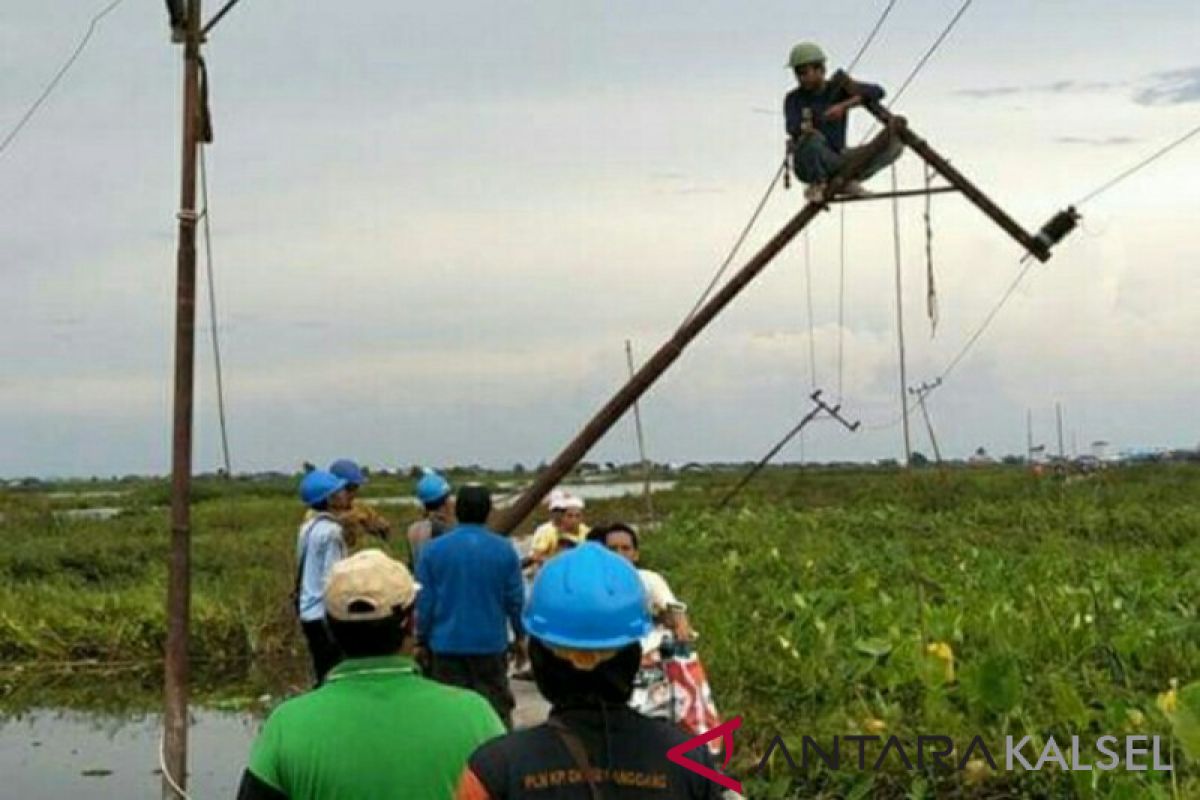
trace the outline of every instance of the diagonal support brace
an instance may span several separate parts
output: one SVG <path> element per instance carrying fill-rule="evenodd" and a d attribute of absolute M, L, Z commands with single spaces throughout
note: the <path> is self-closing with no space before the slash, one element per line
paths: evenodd
<path fill-rule="evenodd" d="M 1034 257 L 1043 262 L 1047 262 L 1052 254 L 1047 243 L 1027 231 L 936 151 L 923 139 L 905 125 L 895 131 L 905 145 L 920 157 L 1014 239 Z M 864 101 L 863 106 L 885 126 L 897 118 L 877 101 Z"/>

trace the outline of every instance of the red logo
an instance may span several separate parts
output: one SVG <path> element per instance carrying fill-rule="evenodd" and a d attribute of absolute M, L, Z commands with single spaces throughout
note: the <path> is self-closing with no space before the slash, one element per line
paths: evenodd
<path fill-rule="evenodd" d="M 733 732 L 741 726 L 742 718 L 738 716 L 700 735 L 670 749 L 667 753 L 668 760 L 721 786 L 741 794 L 742 790 L 741 782 L 688 758 L 685 754 L 698 747 L 705 746 L 709 742 L 719 738 L 723 739 L 724 761 L 721 768 L 726 769 L 730 762 L 734 748 Z"/>

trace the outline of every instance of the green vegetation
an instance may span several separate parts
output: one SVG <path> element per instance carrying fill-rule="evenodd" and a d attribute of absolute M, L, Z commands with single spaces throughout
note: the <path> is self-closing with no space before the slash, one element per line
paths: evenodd
<path fill-rule="evenodd" d="M 928 473 L 884 480 L 855 474 L 813 476 L 777 472 L 755 488 L 758 497 L 784 501 L 768 505 L 749 500 L 738 513 L 677 513 L 666 535 L 650 542 L 649 556 L 693 607 L 710 676 L 724 713 L 744 715 L 737 751 L 743 776 L 768 752 L 772 738 L 780 734 L 798 764 L 805 734 L 827 745 L 834 735 L 899 735 L 915 762 L 917 735 L 950 735 L 958 745 L 957 760 L 975 735 L 982 735 L 1003 771 L 1003 737 L 1032 735 L 1032 763 L 1049 735 L 1061 745 L 1076 734 L 1089 744 L 1102 734 L 1172 735 L 1172 725 L 1155 703 L 1173 679 L 1195 680 L 1200 651 L 1196 588 L 1200 575 L 1200 472 L 1186 467 L 1112 472 L 1069 482 L 1035 479 L 1019 471 Z M 751 795 L 758 797 L 1200 797 L 1200 773 L 1175 751 L 1175 787 L 1169 773 L 1038 772 L 960 775 L 942 771 L 906 772 L 894 752 L 882 776 L 855 769 L 791 771 L 778 751 Z M 883 742 L 868 750 L 869 764 L 882 752 Z"/>
<path fill-rule="evenodd" d="M 769 469 L 724 513 L 711 509 L 737 476 L 698 473 L 654 501 L 666 524 L 647 537 L 646 558 L 690 605 L 721 712 L 743 716 L 733 771 L 748 777 L 778 733 L 799 763 L 803 735 L 828 743 L 834 735 L 897 735 L 910 746 L 918 734 L 953 736 L 961 752 L 976 734 L 983 736 L 1001 772 L 904 771 L 894 755 L 879 776 L 853 768 L 789 770 L 778 752 L 763 775 L 747 780 L 751 797 L 975 797 L 1184 798 L 1200 796 L 1200 772 L 1182 751 L 1196 745 L 1200 691 L 1190 688 L 1200 664 L 1197 588 L 1200 580 L 1200 468 L 1163 466 L 1108 471 L 1084 478 L 1034 478 L 1020 469 L 895 472 L 868 470 Z M 120 498 L 53 498 L 26 492 L 0 493 L 0 707 L 59 706 L 152 709 L 159 701 L 167 529 L 163 483 L 127 484 Z M 289 609 L 293 539 L 300 512 L 289 482 L 201 482 L 194 511 L 193 678 L 204 703 L 238 705 L 264 694 L 278 695 L 304 683 L 304 652 Z M 1045 739 L 1137 734 L 1172 736 L 1174 772 L 1003 773 L 1003 738 L 1033 736 L 1027 752 L 1034 761 Z M 638 497 L 589 504 L 590 519 L 638 518 L 645 508 Z M 66 519 L 56 512 L 82 505 L 120 505 L 123 513 L 109 520 Z M 1177 710 L 1168 717 L 1155 701 L 1178 679 Z M 393 480 L 371 485 L 374 496 L 407 494 L 407 482 Z M 416 516 L 412 508 L 387 507 L 398 527 Z"/>

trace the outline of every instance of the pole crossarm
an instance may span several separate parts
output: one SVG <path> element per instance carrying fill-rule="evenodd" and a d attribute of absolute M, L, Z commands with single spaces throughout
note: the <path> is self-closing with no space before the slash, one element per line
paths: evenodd
<path fill-rule="evenodd" d="M 1029 253 L 1040 261 L 1045 262 L 1051 257 L 1050 244 L 1043 237 L 1032 234 L 1027 231 L 910 128 L 903 126 L 897 130 L 897 134 L 906 145 L 1014 239 Z M 864 101 L 863 106 L 884 125 L 896 118 L 877 101 Z"/>
<path fill-rule="evenodd" d="M 550 491 L 572 470 L 591 448 L 678 358 L 684 350 L 768 265 L 820 212 L 828 208 L 826 202 L 809 202 L 732 277 L 668 339 L 638 371 L 592 418 L 580 432 L 538 476 L 534 482 L 498 520 L 494 529 L 506 535 L 516 529 Z M 829 183 L 830 193 L 836 193 L 849 181 L 860 176 L 867 164 L 887 147 L 895 130 L 904 129 L 903 118 L 897 118 L 856 154 Z"/>
<path fill-rule="evenodd" d="M 936 194 L 955 193 L 962 191 L 956 187 L 948 186 L 946 187 L 934 187 L 928 190 L 903 190 L 895 192 L 872 193 L 859 196 L 850 195 L 832 198 L 831 203 L 844 203 L 901 198 L 925 196 Z"/>

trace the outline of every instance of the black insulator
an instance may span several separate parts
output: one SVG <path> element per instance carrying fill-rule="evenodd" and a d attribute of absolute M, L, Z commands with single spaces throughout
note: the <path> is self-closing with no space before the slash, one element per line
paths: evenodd
<path fill-rule="evenodd" d="M 1048 248 L 1061 242 L 1070 232 L 1076 228 L 1080 217 L 1074 206 L 1059 212 L 1044 225 L 1035 238 L 1040 243 Z"/>

